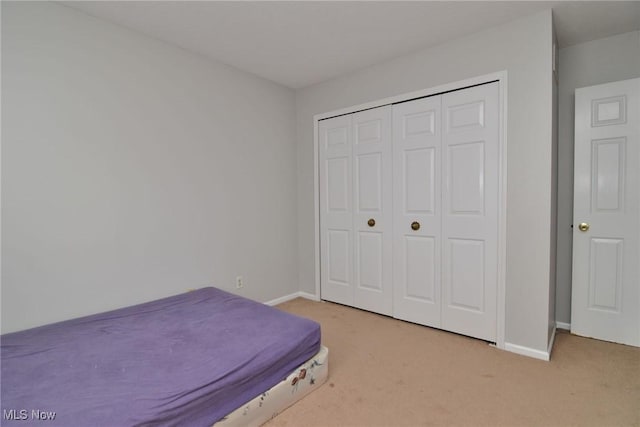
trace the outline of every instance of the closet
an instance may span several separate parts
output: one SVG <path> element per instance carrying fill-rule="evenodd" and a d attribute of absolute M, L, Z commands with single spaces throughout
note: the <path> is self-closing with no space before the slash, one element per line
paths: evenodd
<path fill-rule="evenodd" d="M 498 263 L 499 143 L 500 108 L 498 81 L 321 120 L 319 124 L 320 230 L 320 278 L 321 298 L 409 321 L 496 342 L 496 302 Z"/>

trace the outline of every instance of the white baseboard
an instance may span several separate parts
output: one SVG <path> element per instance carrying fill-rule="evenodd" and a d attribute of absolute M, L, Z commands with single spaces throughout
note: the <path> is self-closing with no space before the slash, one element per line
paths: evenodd
<path fill-rule="evenodd" d="M 504 350 L 530 357 L 546 361 L 549 361 L 555 339 L 557 327 L 557 321 L 555 326 L 554 326 L 548 343 L 547 352 L 515 344 L 505 343 Z"/>
<path fill-rule="evenodd" d="M 559 329 L 571 331 L 571 324 L 569 323 L 560 322 L 556 322 L 556 327 Z"/>
<path fill-rule="evenodd" d="M 263 303 L 266 305 L 271 306 L 272 306 L 280 304 L 291 300 L 296 298 L 300 296 L 300 292 L 296 292 L 291 294 L 280 297 Z"/>
<path fill-rule="evenodd" d="M 317 295 L 305 292 L 300 292 L 298 293 L 300 297 L 314 301 L 320 301 L 320 299 Z"/>
<path fill-rule="evenodd" d="M 311 300 L 315 301 L 319 301 L 319 298 L 313 294 L 305 292 L 296 292 L 291 294 L 287 295 L 268 301 L 263 304 L 267 305 L 272 306 L 280 304 L 294 299 L 300 297 Z"/>
<path fill-rule="evenodd" d="M 548 350 L 546 352 L 515 344 L 505 343 L 504 350 L 512 352 L 518 354 L 538 359 L 546 361 L 550 361 L 550 354 Z"/>

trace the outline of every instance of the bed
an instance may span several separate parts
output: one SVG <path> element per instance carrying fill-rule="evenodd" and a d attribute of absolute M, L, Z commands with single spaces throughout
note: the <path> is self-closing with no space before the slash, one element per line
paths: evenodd
<path fill-rule="evenodd" d="M 323 383 L 328 372 L 328 352 L 321 344 L 320 327 L 317 323 L 217 289 L 210 287 L 142 304 L 1 336 L 2 425 L 26 425 L 47 420 L 46 425 L 75 426 L 134 426 L 161 425 L 206 426 L 260 425 Z"/>

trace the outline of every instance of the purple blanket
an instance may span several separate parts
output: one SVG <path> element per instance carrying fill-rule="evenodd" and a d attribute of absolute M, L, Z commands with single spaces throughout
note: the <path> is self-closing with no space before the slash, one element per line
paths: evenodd
<path fill-rule="evenodd" d="M 279 382 L 299 365 L 313 356 L 320 349 L 320 326 L 316 323 L 214 288 L 203 289 L 139 305 L 1 336 L 2 425 L 116 426 L 155 425 L 209 426 Z"/>

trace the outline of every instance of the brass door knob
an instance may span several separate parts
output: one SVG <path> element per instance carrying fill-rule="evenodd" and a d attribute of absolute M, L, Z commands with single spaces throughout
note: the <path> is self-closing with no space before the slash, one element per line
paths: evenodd
<path fill-rule="evenodd" d="M 415 231 L 416 231 L 420 229 L 420 223 L 416 221 L 415 221 L 411 223 L 411 229 Z"/>
<path fill-rule="evenodd" d="M 376 222 L 375 221 L 372 217 L 371 219 L 369 219 L 367 223 L 369 227 L 374 227 Z"/>
<path fill-rule="evenodd" d="M 590 225 L 587 223 L 583 222 L 579 224 L 578 227 L 580 231 L 585 232 L 589 230 Z"/>

